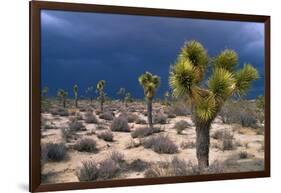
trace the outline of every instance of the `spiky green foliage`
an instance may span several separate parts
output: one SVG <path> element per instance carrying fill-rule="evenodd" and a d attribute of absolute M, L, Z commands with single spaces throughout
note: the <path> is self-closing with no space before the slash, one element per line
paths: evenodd
<path fill-rule="evenodd" d="M 160 77 L 156 75 L 152 75 L 150 72 L 146 72 L 139 77 L 139 82 L 141 86 L 142 86 L 144 90 L 144 94 L 147 102 L 148 122 L 150 127 L 153 127 L 152 120 L 152 101 L 155 94 L 157 88 L 159 87 L 160 83 Z"/>
<path fill-rule="evenodd" d="M 235 80 L 232 73 L 225 69 L 218 67 L 220 68 L 215 68 L 213 73 L 209 79 L 208 82 L 208 87 L 209 89 L 217 100 L 223 101 L 227 99 L 232 93 L 234 91 L 235 85 Z"/>
<path fill-rule="evenodd" d="M 199 81 L 199 76 L 198 78 L 199 73 L 197 68 L 193 66 L 189 59 L 184 60 L 182 59 L 176 63 L 176 65 L 171 66 L 169 83 L 171 87 L 172 89 L 173 87 L 173 96 L 178 97 L 186 95 L 190 95 L 195 86 L 196 85 L 197 85 Z"/>
<path fill-rule="evenodd" d="M 64 109 L 66 106 L 66 97 L 68 96 L 68 92 L 64 91 L 63 89 L 59 89 L 57 93 L 57 95 L 60 99 L 60 101 L 62 102 Z"/>
<path fill-rule="evenodd" d="M 235 70 L 235 68 L 238 63 L 238 56 L 236 52 L 233 50 L 227 49 L 223 51 L 218 55 L 218 56 L 214 58 L 213 62 L 214 68 L 222 68 L 226 70 L 231 72 Z"/>
<path fill-rule="evenodd" d="M 105 82 L 106 84 L 105 80 L 100 80 L 97 84 L 96 89 L 99 95 L 98 99 L 100 102 L 100 110 L 103 111 L 103 105 L 105 101 L 106 93 L 104 92 Z"/>
<path fill-rule="evenodd" d="M 200 167 L 204 167 L 208 166 L 209 142 L 209 133 L 210 125 L 217 115 L 225 101 L 230 97 L 235 94 L 239 95 L 246 94 L 247 90 L 250 88 L 252 81 L 258 78 L 258 72 L 252 65 L 247 64 L 241 69 L 237 71 L 238 56 L 235 51 L 227 49 L 222 52 L 212 60 L 212 73 L 208 79 L 207 83 L 207 87 L 201 85 L 201 83 L 206 72 L 208 61 L 208 57 L 204 47 L 199 42 L 193 41 L 185 43 L 174 65 L 171 66 L 169 79 L 169 83 L 175 97 L 187 97 L 190 99 L 195 120 L 197 139 L 197 153 L 198 163 Z"/>
<path fill-rule="evenodd" d="M 250 88 L 251 84 L 252 81 L 257 79 L 258 77 L 258 71 L 250 64 L 245 64 L 243 68 L 237 71 L 234 75 L 235 75 L 236 83 L 236 91 L 238 95 L 242 95 L 246 93 L 246 91 Z"/>
<path fill-rule="evenodd" d="M 139 83 L 142 85 L 144 90 L 144 94 L 147 99 L 150 99 L 154 97 L 156 89 L 159 87 L 160 83 L 160 77 L 156 75 L 152 75 L 150 72 L 146 72 L 140 76 L 139 79 Z"/>
<path fill-rule="evenodd" d="M 73 87 L 73 91 L 75 99 L 75 106 L 77 109 L 78 105 L 78 86 L 76 83 Z"/>
<path fill-rule="evenodd" d="M 208 79 L 208 88 L 204 88 L 199 86 L 206 71 L 208 58 L 204 47 L 199 43 L 195 41 L 190 41 L 184 45 L 175 64 L 171 66 L 169 81 L 169 83 L 175 97 L 188 96 L 193 102 L 195 106 L 195 114 L 198 119 L 206 120 L 215 118 L 220 108 L 226 99 L 235 94 L 242 95 L 240 94 L 245 94 L 250 87 L 252 81 L 258 78 L 258 72 L 252 65 L 246 64 L 242 69 L 235 71 L 236 66 L 238 63 L 238 56 L 236 52 L 228 49 L 223 51 L 212 60 L 213 72 Z M 195 54 L 188 54 L 193 53 Z"/>

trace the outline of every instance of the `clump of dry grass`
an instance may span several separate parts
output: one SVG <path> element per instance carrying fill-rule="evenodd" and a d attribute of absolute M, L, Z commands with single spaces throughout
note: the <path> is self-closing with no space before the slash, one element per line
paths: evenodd
<path fill-rule="evenodd" d="M 82 162 L 82 166 L 76 173 L 77 178 L 78 176 L 79 181 L 93 181 L 99 178 L 99 173 L 98 164 L 94 161 L 84 161 Z"/>
<path fill-rule="evenodd" d="M 99 115 L 100 120 L 101 119 L 108 120 L 113 120 L 114 118 L 114 114 L 111 112 L 107 111 L 105 112 L 104 112 L 100 114 Z"/>
<path fill-rule="evenodd" d="M 160 135 L 156 136 L 153 136 L 145 140 L 144 139 L 143 145 L 145 148 L 149 148 L 158 153 L 162 153 L 171 154 L 176 153 L 178 152 L 178 148 L 176 144 L 172 141 L 170 140 L 168 136 Z"/>
<path fill-rule="evenodd" d="M 82 122 L 77 120 L 77 119 L 74 118 L 73 120 L 72 118 L 68 124 L 69 129 L 72 131 L 85 131 L 86 129 Z"/>
<path fill-rule="evenodd" d="M 77 170 L 76 174 L 80 182 L 81 181 L 86 181 L 105 180 L 110 179 L 116 177 L 119 173 L 121 169 L 122 165 L 120 164 L 124 162 L 124 155 L 120 153 L 116 152 L 112 152 L 109 157 L 99 162 L 91 161 L 86 161 L 82 162 L 82 166 Z"/>
<path fill-rule="evenodd" d="M 84 138 L 79 140 L 78 140 L 74 146 L 74 149 L 81 152 L 97 152 L 97 144 L 95 140 L 90 138 Z"/>
<path fill-rule="evenodd" d="M 185 141 L 187 142 L 183 141 L 180 145 L 181 148 L 184 149 L 191 149 L 196 147 L 196 145 L 195 141 L 191 140 Z"/>
<path fill-rule="evenodd" d="M 167 116 L 162 113 L 156 113 L 153 117 L 153 123 L 156 124 L 166 124 L 167 122 Z"/>
<path fill-rule="evenodd" d="M 89 111 L 85 113 L 85 122 L 88 123 L 98 123 L 98 121 L 95 115 L 94 115 L 92 111 Z"/>
<path fill-rule="evenodd" d="M 61 161 L 65 159 L 67 154 L 67 149 L 64 143 L 48 143 L 44 145 L 42 145 L 41 152 L 41 158 L 43 162 L 48 161 L 52 161 L 56 162 Z"/>
<path fill-rule="evenodd" d="M 153 128 L 149 127 L 139 127 L 141 128 L 137 128 L 132 132 L 131 133 L 132 138 L 136 138 L 138 137 L 142 138 L 153 134 L 154 131 Z"/>
<path fill-rule="evenodd" d="M 100 138 L 104 140 L 105 141 L 112 142 L 114 137 L 114 136 L 112 132 L 108 130 L 104 131 L 103 131 L 97 134 L 98 138 Z"/>
<path fill-rule="evenodd" d="M 112 123 L 110 128 L 112 132 L 113 131 L 126 132 L 130 132 L 130 130 L 127 119 L 122 116 L 118 116 L 120 117 L 115 118 Z"/>
<path fill-rule="evenodd" d="M 186 121 L 182 120 L 177 122 L 176 122 L 173 128 L 177 131 L 177 134 L 182 134 L 183 131 L 191 125 Z"/>

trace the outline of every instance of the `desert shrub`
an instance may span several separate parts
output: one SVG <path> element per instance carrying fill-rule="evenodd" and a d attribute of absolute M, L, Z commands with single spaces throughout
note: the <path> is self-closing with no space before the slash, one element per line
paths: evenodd
<path fill-rule="evenodd" d="M 223 130 L 217 130 L 212 134 L 212 138 L 217 140 L 221 140 L 223 138 L 225 131 Z"/>
<path fill-rule="evenodd" d="M 173 128 L 176 129 L 177 133 L 180 134 L 181 134 L 183 130 L 184 130 L 191 125 L 187 122 L 183 120 L 176 122 Z"/>
<path fill-rule="evenodd" d="M 62 137 L 65 141 L 66 142 L 70 142 L 75 136 L 76 138 L 76 136 L 75 132 L 71 130 L 68 128 L 61 128 L 61 131 Z"/>
<path fill-rule="evenodd" d="M 225 131 L 223 135 L 222 148 L 224 150 L 231 150 L 235 149 L 235 147 L 233 135 L 232 133 Z"/>
<path fill-rule="evenodd" d="M 139 172 L 143 171 L 147 168 L 149 164 L 146 162 L 140 159 L 138 159 L 134 160 L 134 161 L 130 163 L 129 168 L 131 170 Z"/>
<path fill-rule="evenodd" d="M 120 165 L 120 162 L 121 164 L 124 160 L 124 154 L 121 153 L 116 151 L 115 151 L 111 152 L 111 153 L 109 157 L 109 159 L 113 160 L 115 163 Z"/>
<path fill-rule="evenodd" d="M 42 129 L 46 130 L 53 129 L 58 129 L 55 125 L 54 123 L 50 122 L 46 122 L 48 121 L 42 123 Z"/>
<path fill-rule="evenodd" d="M 170 118 L 176 118 L 177 115 L 173 113 L 167 113 L 167 117 Z"/>
<path fill-rule="evenodd" d="M 110 179 L 114 177 L 118 174 L 119 168 L 115 162 L 113 161 L 115 160 L 110 159 L 106 159 L 102 161 L 101 161 L 99 165 L 99 178 L 104 179 L 102 180 Z"/>
<path fill-rule="evenodd" d="M 210 164 L 208 168 L 204 169 L 204 171 L 200 173 L 211 174 L 216 174 L 223 173 L 225 170 L 224 164 L 223 164 L 220 162 L 216 160 L 211 164 Z"/>
<path fill-rule="evenodd" d="M 93 113 L 94 112 L 89 111 L 85 113 L 85 122 L 88 123 L 98 123 L 98 121 L 96 117 Z"/>
<path fill-rule="evenodd" d="M 136 128 L 131 134 L 132 137 L 135 138 L 140 137 L 142 138 L 153 134 L 153 128 L 149 127 L 139 127 L 141 128 Z"/>
<path fill-rule="evenodd" d="M 79 181 L 91 181 L 96 180 L 99 176 L 99 171 L 97 166 L 98 164 L 96 162 L 92 161 L 84 161 L 82 162 L 82 166 L 76 173 L 77 178 L 78 176 Z"/>
<path fill-rule="evenodd" d="M 96 152 L 97 150 L 97 144 L 95 140 L 90 138 L 85 138 L 78 140 L 74 146 L 74 149 L 81 152 Z"/>
<path fill-rule="evenodd" d="M 79 120 L 83 120 L 83 118 L 80 112 L 76 112 L 75 117 L 75 119 Z"/>
<path fill-rule="evenodd" d="M 190 141 L 184 142 L 181 143 L 180 146 L 183 150 L 184 149 L 190 148 L 191 149 L 196 147 L 196 145 L 195 141 L 191 140 Z"/>
<path fill-rule="evenodd" d="M 227 124 L 236 123 L 240 124 L 245 127 L 249 127 L 256 128 L 257 126 L 257 122 L 258 116 L 256 112 L 255 105 L 248 101 L 227 101 L 221 109 L 219 113 L 223 122 Z"/>
<path fill-rule="evenodd" d="M 127 110 L 130 112 L 136 112 L 136 109 L 133 107 L 131 107 Z"/>
<path fill-rule="evenodd" d="M 114 114 L 111 112 L 107 111 L 105 112 L 104 112 L 100 114 L 99 115 L 100 120 L 101 119 L 108 120 L 113 120 L 114 118 Z"/>
<path fill-rule="evenodd" d="M 143 125 L 147 124 L 146 120 L 141 118 L 137 118 L 135 121 L 136 124 L 140 124 Z"/>
<path fill-rule="evenodd" d="M 72 119 L 74 120 L 70 120 L 69 125 L 69 129 L 72 131 L 85 131 L 86 129 L 83 124 L 83 123 L 77 120 L 78 119 Z"/>
<path fill-rule="evenodd" d="M 171 154 L 176 153 L 178 152 L 178 148 L 168 137 L 168 136 L 159 135 L 157 136 L 153 136 L 145 140 L 144 139 L 143 146 L 146 148 L 150 148 L 154 151 L 158 153 L 164 153 Z"/>
<path fill-rule="evenodd" d="M 111 141 L 113 141 L 113 137 L 114 137 L 112 132 L 107 130 L 108 131 L 103 131 L 99 133 L 98 134 L 97 136 L 105 141 L 113 142 Z"/>
<path fill-rule="evenodd" d="M 109 128 L 104 124 L 98 124 L 96 127 L 97 130 L 105 130 Z"/>
<path fill-rule="evenodd" d="M 141 145 L 140 141 L 134 140 L 135 139 L 131 139 L 127 142 L 126 147 L 126 149 L 131 149 L 132 148 L 139 147 Z"/>
<path fill-rule="evenodd" d="M 165 161 L 167 162 L 160 162 L 152 164 L 145 172 L 145 177 L 151 178 L 165 176 L 184 176 L 189 174 L 189 167 L 187 163 L 183 160 L 180 159 L 176 157 L 175 157 L 170 161 L 172 162 Z"/>
<path fill-rule="evenodd" d="M 257 126 L 257 118 L 255 114 L 256 113 L 252 111 L 245 109 L 247 110 L 242 110 L 240 113 L 239 119 L 240 118 L 241 125 L 245 127 L 249 127 L 256 128 Z"/>
<path fill-rule="evenodd" d="M 154 115 L 153 118 L 153 123 L 156 124 L 166 124 L 167 122 L 167 116 L 161 113 L 158 113 Z"/>
<path fill-rule="evenodd" d="M 130 130 L 127 119 L 122 116 L 118 116 L 120 117 L 115 118 L 112 123 L 110 127 L 111 130 L 114 131 L 126 132 L 130 132 Z"/>
<path fill-rule="evenodd" d="M 134 114 L 128 113 L 124 113 L 120 114 L 119 118 L 121 116 L 127 119 L 128 122 L 131 123 L 135 122 L 138 118 L 138 116 Z"/>
<path fill-rule="evenodd" d="M 149 168 L 145 171 L 144 176 L 147 178 L 154 178 L 158 177 L 171 176 L 171 173 L 169 167 L 169 162 L 161 162 L 159 163 L 155 163 L 151 164 Z"/>
<path fill-rule="evenodd" d="M 50 111 L 52 115 L 67 116 L 69 116 L 69 114 L 67 110 L 63 108 L 53 108 L 55 109 L 51 109 Z"/>
<path fill-rule="evenodd" d="M 66 146 L 62 143 L 47 143 L 47 144 L 42 146 L 41 152 L 42 158 L 43 159 L 46 161 L 53 161 L 55 162 L 64 160 L 66 158 L 67 152 Z"/>
<path fill-rule="evenodd" d="M 249 157 L 248 152 L 246 151 L 243 151 L 239 152 L 239 158 L 241 159 L 245 159 Z"/>
<path fill-rule="evenodd" d="M 177 116 L 186 116 L 191 114 L 191 111 L 189 106 L 184 102 L 176 102 L 174 103 L 168 108 L 166 112 L 168 113 L 166 114 L 175 114 Z"/>

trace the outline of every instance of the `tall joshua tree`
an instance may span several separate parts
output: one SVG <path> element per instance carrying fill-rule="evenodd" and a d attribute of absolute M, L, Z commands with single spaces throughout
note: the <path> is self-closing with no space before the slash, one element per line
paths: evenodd
<path fill-rule="evenodd" d="M 169 81 L 170 86 L 173 90 L 173 95 L 176 97 L 187 97 L 190 99 L 192 106 L 192 111 L 196 128 L 196 152 L 199 168 L 203 169 L 209 166 L 210 125 L 215 118 L 226 100 L 233 95 L 240 95 L 245 94 L 250 87 L 252 81 L 258 78 L 258 71 L 250 64 L 245 64 L 241 69 L 237 69 L 238 57 L 235 51 L 227 49 L 223 51 L 213 59 L 211 63 L 208 62 L 208 56 L 204 47 L 198 41 L 190 41 L 185 43 L 174 65 L 171 66 Z M 204 79 L 207 67 L 210 63 L 212 72 L 207 81 L 207 85 L 204 86 L 201 84 Z"/>
<path fill-rule="evenodd" d="M 146 99 L 147 105 L 148 122 L 150 127 L 152 128 L 153 127 L 152 118 L 152 104 L 153 98 L 155 94 L 157 88 L 159 87 L 160 83 L 160 77 L 152 74 L 148 72 L 146 72 L 139 77 L 139 82 L 142 86 L 144 90 L 144 94 Z"/>
<path fill-rule="evenodd" d="M 124 104 L 126 95 L 126 89 L 124 88 L 120 88 L 118 92 L 117 91 L 117 95 L 119 95 L 123 104 Z"/>
<path fill-rule="evenodd" d="M 103 111 L 103 105 L 105 101 L 105 95 L 106 95 L 104 91 L 105 83 L 106 83 L 105 80 L 100 80 L 97 84 L 96 88 L 99 95 L 98 99 L 100 102 L 100 110 Z"/>
<path fill-rule="evenodd" d="M 60 101 L 61 101 L 64 108 L 66 107 L 66 98 L 68 94 L 67 92 L 62 89 L 59 89 L 57 93 L 57 95 L 60 99 Z"/>
<path fill-rule="evenodd" d="M 76 83 L 73 87 L 73 91 L 75 99 L 75 106 L 77 109 L 78 105 L 78 86 Z"/>

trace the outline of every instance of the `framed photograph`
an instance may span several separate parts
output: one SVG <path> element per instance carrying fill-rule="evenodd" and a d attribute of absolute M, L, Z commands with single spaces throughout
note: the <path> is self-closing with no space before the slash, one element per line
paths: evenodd
<path fill-rule="evenodd" d="M 30 191 L 35 192 L 158 184 L 266 177 L 270 176 L 270 16 L 206 12 L 83 4 L 31 1 L 30 6 Z"/>

